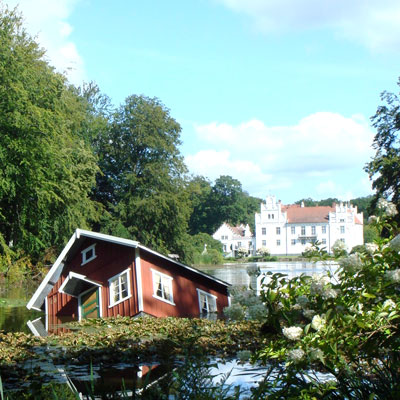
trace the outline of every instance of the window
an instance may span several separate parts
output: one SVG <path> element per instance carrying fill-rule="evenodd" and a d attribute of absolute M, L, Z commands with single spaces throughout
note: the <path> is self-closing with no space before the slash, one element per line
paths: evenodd
<path fill-rule="evenodd" d="M 270 215 L 272 216 L 272 219 L 274 219 L 274 214 Z"/>
<path fill-rule="evenodd" d="M 266 240 L 262 240 L 262 246 L 264 246 L 265 248 L 266 244 Z"/>
<path fill-rule="evenodd" d="M 271 214 L 268 214 L 268 219 L 271 219 Z"/>
<path fill-rule="evenodd" d="M 83 265 L 89 262 L 95 258 L 96 258 L 95 249 L 95 244 L 92 245 L 82 251 L 82 261 L 81 265 Z"/>
<path fill-rule="evenodd" d="M 301 239 L 301 244 L 303 245 L 307 244 L 306 243 L 305 239 Z"/>
<path fill-rule="evenodd" d="M 216 304 L 217 297 L 211 294 L 197 288 L 199 304 L 199 309 L 201 314 L 206 313 L 218 312 L 217 311 L 217 302 Z"/>
<path fill-rule="evenodd" d="M 277 246 L 280 246 L 281 245 L 281 241 L 279 240 L 276 241 Z"/>
<path fill-rule="evenodd" d="M 227 246 L 225 245 L 223 245 L 223 251 L 226 252 L 227 250 Z"/>
<path fill-rule="evenodd" d="M 341 222 L 345 222 L 345 219 L 341 218 L 340 221 Z"/>
<path fill-rule="evenodd" d="M 153 281 L 153 297 L 158 299 L 169 303 L 175 305 L 173 301 L 172 282 L 173 278 L 169 276 L 158 271 L 152 269 Z"/>
<path fill-rule="evenodd" d="M 345 243 L 345 239 L 343 238 L 338 239 L 343 243 Z"/>
<path fill-rule="evenodd" d="M 279 235 L 280 235 L 281 231 L 280 227 L 277 227 L 276 230 L 276 234 Z"/>
<path fill-rule="evenodd" d="M 266 228 L 262 228 L 262 235 L 266 235 Z"/>
<path fill-rule="evenodd" d="M 345 226 L 340 226 L 340 233 L 343 234 L 345 233 Z"/>
<path fill-rule="evenodd" d="M 305 226 L 301 226 L 301 235 L 305 235 L 306 233 L 306 227 Z"/>
<path fill-rule="evenodd" d="M 311 229 L 312 236 L 313 235 L 317 234 L 316 233 L 316 226 L 312 226 Z"/>
<path fill-rule="evenodd" d="M 291 234 L 295 234 L 295 228 L 293 225 L 291 228 Z"/>
<path fill-rule="evenodd" d="M 237 243 L 237 247 L 241 247 L 241 245 L 242 245 L 240 241 L 238 242 Z"/>
<path fill-rule="evenodd" d="M 326 238 L 323 238 L 322 240 L 322 244 L 326 244 Z"/>
<path fill-rule="evenodd" d="M 129 273 L 130 269 L 128 269 L 109 279 L 110 307 L 115 305 L 125 300 L 131 296 L 130 289 Z"/>
<path fill-rule="evenodd" d="M 291 239 L 291 245 L 296 245 L 296 239 Z"/>
<path fill-rule="evenodd" d="M 221 240 L 228 240 L 228 236 L 222 235 L 221 238 Z"/>
<path fill-rule="evenodd" d="M 326 234 L 326 226 L 322 226 L 322 234 Z"/>

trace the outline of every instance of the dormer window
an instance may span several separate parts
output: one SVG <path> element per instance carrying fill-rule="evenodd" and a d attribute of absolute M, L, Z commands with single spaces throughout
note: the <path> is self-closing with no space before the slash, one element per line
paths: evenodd
<path fill-rule="evenodd" d="M 91 261 L 95 258 L 96 258 L 95 247 L 96 244 L 93 244 L 82 251 L 82 261 L 81 265 L 83 265 Z"/>

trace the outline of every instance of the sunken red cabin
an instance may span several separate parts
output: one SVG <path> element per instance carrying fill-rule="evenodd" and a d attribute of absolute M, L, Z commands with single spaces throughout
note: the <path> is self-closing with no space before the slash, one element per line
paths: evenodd
<path fill-rule="evenodd" d="M 193 268 L 185 265 L 139 244 L 135 241 L 98 233 L 77 229 L 27 305 L 29 309 L 44 310 L 47 316 L 46 321 L 48 326 L 67 316 L 76 319 L 121 316 L 133 316 L 146 314 L 158 317 L 175 316 L 179 317 L 190 316 L 198 316 L 204 313 L 221 313 L 224 307 L 229 305 L 228 284 Z"/>

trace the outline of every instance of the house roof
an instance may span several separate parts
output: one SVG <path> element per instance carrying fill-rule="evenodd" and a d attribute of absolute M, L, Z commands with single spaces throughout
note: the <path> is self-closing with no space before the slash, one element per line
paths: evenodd
<path fill-rule="evenodd" d="M 27 309 L 32 309 L 41 310 L 45 299 L 52 289 L 60 277 L 65 264 L 67 262 L 73 258 L 73 257 L 80 248 L 85 238 L 89 238 L 134 248 L 138 248 L 146 252 L 168 261 L 184 269 L 214 281 L 226 287 L 230 286 L 230 284 L 187 265 L 181 263 L 177 261 L 140 244 L 139 242 L 132 240 L 80 229 L 76 229 L 74 233 L 45 277 L 32 297 L 27 304 Z"/>
<path fill-rule="evenodd" d="M 282 206 L 282 211 L 287 213 L 288 223 L 313 223 L 328 222 L 329 218 L 329 213 L 335 211 L 334 207 L 326 206 L 302 207 L 299 205 L 291 205 L 287 206 Z"/>

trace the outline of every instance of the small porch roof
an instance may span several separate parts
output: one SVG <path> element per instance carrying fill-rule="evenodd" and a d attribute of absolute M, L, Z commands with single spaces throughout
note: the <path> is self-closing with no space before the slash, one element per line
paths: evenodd
<path fill-rule="evenodd" d="M 81 294 L 94 287 L 102 287 L 101 283 L 94 281 L 89 279 L 85 276 L 71 271 L 59 289 L 59 292 L 67 294 L 74 297 L 78 297 Z"/>

